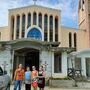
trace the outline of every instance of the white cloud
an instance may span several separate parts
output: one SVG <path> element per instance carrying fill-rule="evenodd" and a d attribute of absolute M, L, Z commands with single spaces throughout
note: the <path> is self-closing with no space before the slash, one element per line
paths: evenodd
<path fill-rule="evenodd" d="M 61 12 L 62 20 L 62 25 L 64 25 L 64 21 L 63 23 L 64 18 L 66 18 L 72 20 L 72 22 L 76 22 L 77 20 L 77 8 L 75 4 L 76 4 L 76 0 L 57 0 L 58 3 L 53 3 L 52 2 L 52 0 L 40 0 L 36 3 L 39 5 L 40 5 L 53 8 L 59 9 L 63 12 Z M 25 6 L 31 5 L 33 2 L 32 0 L 0 0 L 0 27 L 3 26 L 8 25 L 8 9 L 20 7 Z M 54 2 L 54 0 L 53 1 Z"/>

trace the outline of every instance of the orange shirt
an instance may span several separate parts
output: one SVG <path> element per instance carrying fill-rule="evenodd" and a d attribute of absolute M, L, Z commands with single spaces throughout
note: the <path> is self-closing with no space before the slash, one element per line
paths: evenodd
<path fill-rule="evenodd" d="M 24 78 L 24 74 L 25 74 L 23 69 L 16 69 L 15 74 L 16 74 L 15 79 L 16 80 L 23 80 Z"/>
<path fill-rule="evenodd" d="M 31 73 L 31 77 L 34 78 L 36 78 L 38 76 L 38 72 L 36 71 L 32 71 Z"/>

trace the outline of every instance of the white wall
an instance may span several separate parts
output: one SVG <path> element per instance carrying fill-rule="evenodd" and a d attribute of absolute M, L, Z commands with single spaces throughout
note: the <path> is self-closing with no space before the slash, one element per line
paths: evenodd
<path fill-rule="evenodd" d="M 61 63 L 62 67 L 62 72 L 60 73 L 54 73 L 54 59 L 52 65 L 53 66 L 53 70 L 52 75 L 54 78 L 63 78 L 67 77 L 67 53 L 66 52 L 62 52 L 62 62 L 61 60 L 62 64 Z"/>
<path fill-rule="evenodd" d="M 11 55 L 9 50 L 3 50 L 5 51 L 0 51 L 0 65 L 2 68 L 3 70 L 3 66 L 2 63 L 3 65 L 5 60 L 7 65 L 8 64 L 6 67 L 6 68 L 8 75 L 10 75 L 11 65 Z"/>
<path fill-rule="evenodd" d="M 46 60 L 47 67 L 46 72 L 45 70 L 46 76 L 47 77 L 51 77 L 52 73 L 52 61 L 54 58 L 54 53 L 50 51 L 46 51 L 44 50 L 40 52 L 40 55 L 41 65 L 44 65 Z"/>
<path fill-rule="evenodd" d="M 78 58 L 81 58 L 81 63 L 82 75 L 86 77 L 87 77 L 86 74 L 86 58 L 90 58 L 90 51 L 84 51 L 79 53 L 75 56 Z M 71 64 L 71 58 L 69 58 L 68 61 L 68 66 L 70 69 L 72 65 Z M 75 67 L 75 62 L 74 65 Z"/>
<path fill-rule="evenodd" d="M 86 78 L 87 77 L 86 74 L 86 58 L 90 58 L 90 52 L 86 51 L 87 52 L 83 52 L 77 55 L 77 57 L 80 57 L 81 59 L 81 66 L 82 64 L 81 68 L 82 66 L 82 76 L 83 74 Z"/>

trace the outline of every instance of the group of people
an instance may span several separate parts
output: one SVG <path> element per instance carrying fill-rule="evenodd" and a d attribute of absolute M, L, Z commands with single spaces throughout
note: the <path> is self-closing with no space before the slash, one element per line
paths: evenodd
<path fill-rule="evenodd" d="M 33 88 L 33 90 L 37 90 L 38 86 L 40 90 L 44 90 L 45 84 L 45 74 L 43 68 L 43 66 L 41 66 L 39 67 L 39 71 L 37 71 L 35 66 L 32 66 L 32 71 L 30 71 L 30 67 L 28 66 L 27 65 L 26 70 L 25 72 L 22 66 L 22 64 L 19 64 L 19 67 L 15 70 L 14 79 L 14 90 L 17 90 L 18 87 L 18 90 L 21 90 L 21 86 L 23 81 L 25 81 L 25 90 L 31 90 L 31 84 Z"/>

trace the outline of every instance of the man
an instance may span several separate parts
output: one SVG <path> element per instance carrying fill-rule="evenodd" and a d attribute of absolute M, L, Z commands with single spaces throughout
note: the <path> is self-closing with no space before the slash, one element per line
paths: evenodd
<path fill-rule="evenodd" d="M 17 87 L 19 87 L 19 90 L 21 90 L 21 86 L 22 82 L 24 79 L 24 73 L 25 75 L 24 70 L 22 67 L 22 63 L 21 65 L 20 63 L 18 69 L 15 70 L 14 81 L 14 90 L 17 90 Z"/>

